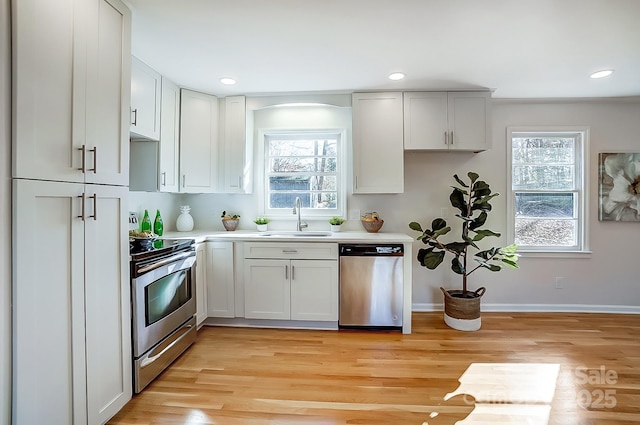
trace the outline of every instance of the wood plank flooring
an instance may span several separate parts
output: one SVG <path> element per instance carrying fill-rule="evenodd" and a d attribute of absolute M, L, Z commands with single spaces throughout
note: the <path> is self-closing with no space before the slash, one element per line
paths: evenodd
<path fill-rule="evenodd" d="M 405 335 L 395 332 L 286 330 L 245 328 L 204 327 L 199 331 L 198 341 L 142 393 L 136 396 L 108 424 L 119 425 L 283 424 L 290 425 L 383 424 L 450 425 L 506 424 L 521 425 L 635 425 L 640 423 L 640 315 L 532 313 L 484 313 L 481 331 L 467 333 L 450 329 L 443 324 L 442 313 L 413 313 L 413 334 Z"/>

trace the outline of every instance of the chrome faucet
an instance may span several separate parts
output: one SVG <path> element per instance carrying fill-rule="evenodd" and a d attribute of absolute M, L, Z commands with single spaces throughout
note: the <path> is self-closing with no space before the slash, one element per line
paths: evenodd
<path fill-rule="evenodd" d="M 301 230 L 308 227 L 308 224 L 305 222 L 301 222 L 301 212 L 300 214 L 301 207 L 301 201 L 300 197 L 296 197 L 295 200 L 293 210 L 293 214 L 298 216 L 297 217 L 297 231 L 303 231 Z"/>

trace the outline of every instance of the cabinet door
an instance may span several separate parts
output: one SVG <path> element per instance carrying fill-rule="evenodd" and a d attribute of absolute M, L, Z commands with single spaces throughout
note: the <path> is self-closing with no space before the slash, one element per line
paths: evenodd
<path fill-rule="evenodd" d="M 290 261 L 286 260 L 272 260 L 244 259 L 245 318 L 262 319 L 290 319 Z"/>
<path fill-rule="evenodd" d="M 161 75 L 137 58 L 132 57 L 131 78 L 131 84 L 130 88 L 131 98 L 130 133 L 133 138 L 139 137 L 159 141 L 161 120 L 160 114 L 161 106 Z"/>
<path fill-rule="evenodd" d="M 352 97 L 353 117 L 353 188 L 354 193 L 404 193 L 404 170 L 402 92 L 386 92 L 384 93 L 354 93 Z"/>
<path fill-rule="evenodd" d="M 448 98 L 448 116 L 449 128 L 453 136 L 449 141 L 451 150 L 476 151 L 482 151 L 487 149 L 491 146 L 490 137 L 491 120 L 490 103 L 490 93 L 486 92 L 450 92 Z"/>
<path fill-rule="evenodd" d="M 13 69 L 12 76 L 14 124 L 13 129 L 13 177 L 78 182 L 83 182 L 85 177 L 81 170 L 81 153 L 78 149 L 86 144 L 84 124 L 85 96 L 85 65 L 86 48 L 83 22 L 86 16 L 84 9 L 87 3 L 79 0 L 44 1 L 40 0 L 21 0 L 12 2 L 12 33 Z"/>
<path fill-rule="evenodd" d="M 223 186 L 221 191 L 227 193 L 251 193 L 251 162 L 248 157 L 251 150 L 247 142 L 246 123 L 246 101 L 244 96 L 231 96 L 225 98 L 224 119 L 224 139 L 222 144 L 224 153 L 223 160 L 220 165 L 222 172 Z"/>
<path fill-rule="evenodd" d="M 291 320 L 321 321 L 338 321 L 338 272 L 337 261 L 325 260 L 291 260 Z"/>
<path fill-rule="evenodd" d="M 85 185 L 86 202 L 85 211 L 85 295 L 87 407 L 89 424 L 103 424 L 119 411 L 132 397 L 130 298 L 128 223 L 128 189 L 124 187 L 97 185 Z"/>
<path fill-rule="evenodd" d="M 13 180 L 13 250 L 14 256 L 13 291 L 13 366 L 12 424 L 41 424 L 62 425 L 87 423 L 85 365 L 84 281 L 84 222 L 80 219 L 83 185 L 79 184 L 28 180 Z"/>
<path fill-rule="evenodd" d="M 217 190 L 218 138 L 218 99 L 214 96 L 182 89 L 181 94 L 180 137 L 180 170 L 181 176 L 180 191 L 188 193 L 211 193 Z"/>
<path fill-rule="evenodd" d="M 208 259 L 206 245 L 204 242 L 196 245 L 196 292 L 196 315 L 197 325 L 199 325 L 207 318 L 207 267 L 207 261 Z"/>
<path fill-rule="evenodd" d="M 448 150 L 447 98 L 447 92 L 408 92 L 404 94 L 404 148 L 407 150 L 415 149 Z"/>
<path fill-rule="evenodd" d="M 235 317 L 234 252 L 234 246 L 233 242 L 207 242 L 207 272 L 208 276 L 207 285 L 207 317 L 222 317 L 231 318 Z"/>
<path fill-rule="evenodd" d="M 112 184 L 125 186 L 129 184 L 129 145 L 128 122 L 130 97 L 131 17 L 129 9 L 119 0 L 101 0 L 89 2 L 92 7 L 89 22 L 93 22 L 88 40 L 87 71 L 86 137 L 86 183 Z"/>
<path fill-rule="evenodd" d="M 174 193 L 179 192 L 179 136 L 180 102 L 180 91 L 177 85 L 165 78 L 162 78 L 161 112 L 160 129 L 160 183 L 159 188 L 161 192 L 167 192 Z"/>

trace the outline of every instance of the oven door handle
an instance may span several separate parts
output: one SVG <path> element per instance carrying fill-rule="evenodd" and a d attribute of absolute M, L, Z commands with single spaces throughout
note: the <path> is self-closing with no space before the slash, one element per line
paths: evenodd
<path fill-rule="evenodd" d="M 186 337 L 193 326 L 192 324 L 185 324 L 180 330 L 180 336 L 178 337 L 165 347 L 161 348 L 160 352 L 156 352 L 152 351 L 148 355 L 141 363 L 141 368 L 147 366 L 155 361 L 159 358 L 166 352 L 170 350 L 184 338 Z"/>
<path fill-rule="evenodd" d="M 137 269 L 137 273 L 140 274 L 145 273 L 158 268 L 176 261 L 190 257 L 196 257 L 195 251 L 190 251 L 188 252 L 180 253 L 175 255 L 150 264 L 146 266 L 141 267 Z"/>

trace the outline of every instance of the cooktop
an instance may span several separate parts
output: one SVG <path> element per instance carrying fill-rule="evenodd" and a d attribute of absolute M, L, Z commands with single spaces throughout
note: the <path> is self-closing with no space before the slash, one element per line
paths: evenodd
<path fill-rule="evenodd" d="M 149 244 L 143 245 L 130 243 L 130 253 L 131 261 L 135 262 L 150 259 L 163 257 L 177 252 L 190 250 L 195 243 L 195 239 L 156 239 Z"/>

